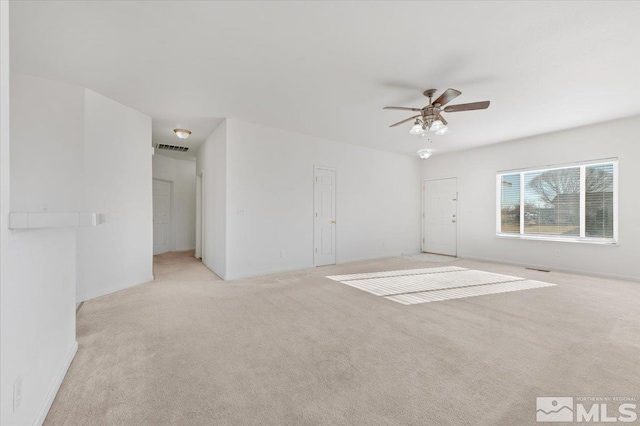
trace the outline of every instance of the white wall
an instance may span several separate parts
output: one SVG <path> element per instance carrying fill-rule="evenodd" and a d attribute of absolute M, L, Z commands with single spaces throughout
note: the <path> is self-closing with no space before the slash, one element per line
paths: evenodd
<path fill-rule="evenodd" d="M 13 134 L 11 148 L 11 191 L 11 201 L 12 211 L 38 211 L 45 210 L 63 212 L 79 212 L 82 192 L 83 152 L 84 89 L 80 87 L 14 73 L 11 80 L 12 96 L 11 107 L 13 118 Z"/>
<path fill-rule="evenodd" d="M 75 337 L 75 308 L 77 284 L 79 300 L 101 295 L 151 279 L 152 240 L 151 205 L 151 124 L 150 118 L 85 89 L 65 84 L 17 74 L 11 75 L 11 134 L 8 126 L 6 57 L 3 43 L 2 72 L 2 223 L 0 319 L 1 333 L 0 424 L 40 424 L 43 420 L 77 348 Z M 27 230 L 7 230 L 8 211 L 37 211 L 43 209 L 62 212 L 93 211 L 107 214 L 107 223 L 98 227 Z M 13 385 L 18 377 L 22 377 L 23 397 L 21 406 L 13 412 Z M 5 23 L 3 19 L 2 36 L 5 42 Z M 6 12 L 6 2 L 2 2 L 2 14 Z"/>
<path fill-rule="evenodd" d="M 3 277 L 2 302 L 2 340 L 0 344 L 2 349 L 2 424 L 26 425 L 42 423 L 77 349 L 75 324 L 76 238 L 74 229 L 11 230 L 5 238 L 7 249 L 3 255 L 2 273 Z M 23 397 L 21 406 L 13 413 L 13 385 L 18 377 L 22 377 Z"/>
<path fill-rule="evenodd" d="M 337 263 L 419 252 L 420 230 L 420 159 L 312 137 L 234 120 L 226 120 L 226 153 L 218 158 L 226 158 L 226 263 L 225 280 L 280 271 L 313 267 L 313 208 L 314 164 L 337 168 L 337 237 Z M 204 160 L 202 168 L 205 172 L 205 193 L 210 194 L 210 185 L 221 184 L 215 180 L 210 183 L 208 164 Z M 207 234 L 206 245 L 216 244 L 219 233 Z M 215 135 L 203 146 L 201 156 L 211 155 L 208 150 Z M 285 250 L 285 257 L 280 257 L 280 250 Z"/>
<path fill-rule="evenodd" d="M 76 125 L 82 121 L 81 93 L 67 85 L 37 80 L 21 76 L 11 76 L 11 117 L 9 106 L 8 2 L 0 2 L 0 176 L 1 188 L 0 241 L 0 423 L 4 425 L 26 425 L 42 423 L 76 350 L 75 325 L 76 229 L 9 230 L 7 221 L 12 198 L 16 209 L 38 209 L 44 204 L 58 211 L 78 210 L 79 202 L 80 158 L 76 152 L 68 153 L 67 149 L 77 149 L 81 137 L 65 128 L 62 124 Z M 22 404 L 13 411 L 13 385 L 20 376 L 22 381 Z"/>
<path fill-rule="evenodd" d="M 477 149 L 444 155 L 437 155 L 426 161 L 423 167 L 423 178 L 428 179 L 458 177 L 458 254 L 462 257 L 483 259 L 592 274 L 634 279 L 640 279 L 640 219 L 640 192 L 637 187 L 640 180 L 640 145 L 637 138 L 640 133 L 640 116 L 518 140 Z M 619 157 L 619 244 L 615 246 L 578 243 L 504 239 L 496 237 L 496 172 L 506 170 L 608 158 Z"/>
<path fill-rule="evenodd" d="M 196 245 L 196 165 L 195 161 L 173 159 L 156 153 L 153 157 L 153 178 L 172 182 L 171 231 L 171 241 L 170 246 L 172 251 L 193 250 Z"/>
<path fill-rule="evenodd" d="M 203 263 L 223 279 L 227 274 L 227 230 L 226 226 L 227 214 L 227 121 L 225 119 L 199 149 L 197 156 L 196 174 L 203 174 L 203 180 L 202 184 L 206 193 L 204 201 L 204 219 L 202 225 L 204 229 L 204 237 L 201 250 Z"/>
<path fill-rule="evenodd" d="M 80 228 L 78 232 L 78 276 L 77 297 L 78 301 L 90 299 L 152 280 L 152 255 L 153 251 L 151 118 L 134 110 L 89 90 L 85 90 L 84 105 L 84 181 L 82 211 L 106 213 L 107 223 L 96 227 Z"/>

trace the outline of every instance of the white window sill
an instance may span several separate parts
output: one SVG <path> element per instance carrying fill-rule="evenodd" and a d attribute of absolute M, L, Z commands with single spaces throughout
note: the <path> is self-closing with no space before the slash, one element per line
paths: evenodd
<path fill-rule="evenodd" d="M 499 233 L 495 235 L 499 238 L 530 240 L 559 242 L 578 243 L 586 244 L 609 245 L 618 245 L 617 240 L 605 238 L 591 238 L 569 237 L 548 236 L 536 235 L 508 234 Z"/>

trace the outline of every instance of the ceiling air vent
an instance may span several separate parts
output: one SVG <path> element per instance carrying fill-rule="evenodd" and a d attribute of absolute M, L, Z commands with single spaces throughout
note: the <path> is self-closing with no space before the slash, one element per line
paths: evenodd
<path fill-rule="evenodd" d="M 177 146 L 173 145 L 161 144 L 157 144 L 157 148 L 160 149 L 167 150 L 171 151 L 184 152 L 188 151 L 190 149 L 187 147 Z"/>

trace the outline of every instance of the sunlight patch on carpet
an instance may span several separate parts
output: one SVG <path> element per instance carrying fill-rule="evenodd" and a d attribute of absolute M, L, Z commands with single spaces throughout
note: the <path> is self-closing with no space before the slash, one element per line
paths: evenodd
<path fill-rule="evenodd" d="M 404 270 L 388 271 L 369 273 L 364 273 L 345 275 L 326 276 L 326 277 L 335 281 L 348 281 L 372 278 L 379 278 L 403 276 L 429 274 L 463 271 L 467 270 L 467 268 L 463 268 L 451 266 L 449 267 L 439 267 L 427 268 Z"/>
<path fill-rule="evenodd" d="M 456 299 L 518 291 L 556 286 L 555 284 L 531 280 L 516 281 L 494 284 L 482 285 L 467 287 L 433 291 L 387 296 L 385 298 L 402 304 L 409 305 Z"/>
<path fill-rule="evenodd" d="M 326 277 L 331 279 L 374 295 L 384 297 L 395 302 L 407 305 L 501 293 L 554 286 L 553 284 L 530 280 L 524 278 L 456 267 L 438 267 L 418 269 L 332 276 Z"/>
<path fill-rule="evenodd" d="M 461 271 L 435 274 L 429 274 L 368 279 L 364 279 L 352 281 L 341 281 L 345 284 L 378 296 L 384 296 L 414 292 L 445 289 L 523 280 L 524 278 L 510 276 L 474 270 Z"/>

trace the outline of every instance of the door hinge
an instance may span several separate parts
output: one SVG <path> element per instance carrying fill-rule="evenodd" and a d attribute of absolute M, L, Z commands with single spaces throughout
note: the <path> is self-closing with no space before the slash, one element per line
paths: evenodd
<path fill-rule="evenodd" d="M 425 239 L 423 237 L 422 242 L 425 243 Z"/>
<path fill-rule="evenodd" d="M 319 252 L 318 251 L 317 247 L 316 249 L 315 247 L 315 253 Z"/>

